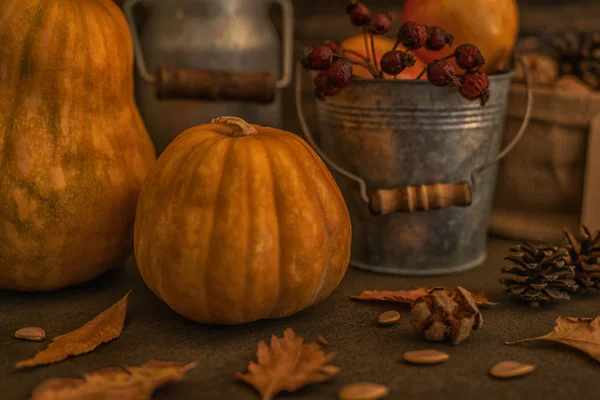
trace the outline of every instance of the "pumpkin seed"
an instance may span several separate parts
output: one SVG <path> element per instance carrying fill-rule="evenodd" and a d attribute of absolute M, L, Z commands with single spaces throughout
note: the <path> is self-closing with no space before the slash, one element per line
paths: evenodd
<path fill-rule="evenodd" d="M 381 399 L 388 395 L 391 390 L 387 387 L 380 384 L 369 382 L 360 382 L 347 385 L 342 388 L 338 394 L 338 398 L 341 400 L 376 400 Z"/>
<path fill-rule="evenodd" d="M 403 358 L 406 361 L 415 364 L 436 364 L 444 362 L 449 358 L 448 354 L 436 350 L 430 349 L 425 349 L 427 350 L 411 351 L 404 353 Z"/>
<path fill-rule="evenodd" d="M 379 324 L 384 325 L 391 325 L 399 321 L 401 316 L 400 315 L 397 311 L 386 311 L 379 316 L 378 320 Z"/>
<path fill-rule="evenodd" d="M 497 378 L 503 378 L 503 379 L 516 377 L 525 375 L 530 373 L 535 370 L 535 366 L 531 365 L 523 364 L 513 361 L 504 361 L 496 364 L 491 368 L 490 373 L 493 376 Z"/>
<path fill-rule="evenodd" d="M 14 334 L 14 338 L 32 341 L 43 341 L 46 337 L 46 333 L 42 328 L 38 327 L 27 327 L 17 330 Z"/>
<path fill-rule="evenodd" d="M 327 340 L 321 335 L 318 335 L 316 338 L 316 342 L 321 345 L 324 346 L 328 345 L 329 344 Z"/>

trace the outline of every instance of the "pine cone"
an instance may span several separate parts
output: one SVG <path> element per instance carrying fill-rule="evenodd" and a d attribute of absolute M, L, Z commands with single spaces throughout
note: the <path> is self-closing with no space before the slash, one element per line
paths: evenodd
<path fill-rule="evenodd" d="M 582 224 L 578 240 L 573 234 L 566 230 L 564 243 L 566 252 L 569 254 L 565 259 L 566 263 L 575 266 L 575 279 L 582 288 L 600 290 L 600 231 L 592 233 Z"/>
<path fill-rule="evenodd" d="M 568 32 L 563 35 L 553 40 L 552 45 L 556 54 L 557 61 L 559 65 L 560 75 L 575 75 L 591 86 L 595 89 L 600 89 L 600 33 L 583 33 L 577 34 L 573 32 Z"/>
<path fill-rule="evenodd" d="M 504 258 L 512 263 L 501 269 L 505 273 L 513 275 L 500 281 L 508 287 L 507 294 L 516 296 L 529 303 L 531 307 L 536 308 L 543 302 L 549 302 L 555 300 L 570 300 L 569 294 L 577 291 L 579 287 L 575 279 L 575 267 L 566 263 L 565 259 L 567 252 L 562 250 L 557 247 L 549 245 L 534 247 L 524 243 L 509 250 L 513 253 Z"/>
<path fill-rule="evenodd" d="M 483 318 L 471 294 L 462 287 L 458 287 L 458 294 L 454 295 L 442 288 L 430 289 L 429 294 L 416 299 L 411 305 L 411 324 L 418 332 L 423 333 L 426 339 L 432 341 L 448 341 L 456 345 L 468 338 L 472 330 L 476 330 L 482 326 Z"/>

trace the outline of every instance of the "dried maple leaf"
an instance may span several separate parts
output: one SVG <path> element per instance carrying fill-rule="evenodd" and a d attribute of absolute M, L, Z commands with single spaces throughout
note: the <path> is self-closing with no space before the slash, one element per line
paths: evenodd
<path fill-rule="evenodd" d="M 197 363 L 185 365 L 177 363 L 150 361 L 140 366 L 120 368 L 105 368 L 86 374 L 82 379 L 60 378 L 47 379 L 36 386 L 29 400 L 111 400 L 115 399 L 124 400 L 149 400 L 155 390 L 170 383 L 181 381 L 189 370 L 195 367 Z"/>
<path fill-rule="evenodd" d="M 84 354 L 92 351 L 99 345 L 110 341 L 120 336 L 124 326 L 127 308 L 127 300 L 131 290 L 124 297 L 112 306 L 81 327 L 73 331 L 63 335 L 55 337 L 51 343 L 43 350 L 39 351 L 33 358 L 21 361 L 15 364 L 16 368 L 31 367 L 53 363 L 61 361 L 69 357 Z"/>
<path fill-rule="evenodd" d="M 437 287 L 430 288 L 420 288 L 412 290 L 388 291 L 390 290 L 366 290 L 356 295 L 351 296 L 351 299 L 357 300 L 374 301 L 384 301 L 409 304 L 418 298 L 428 294 L 430 290 L 437 289 Z M 489 306 L 498 304 L 489 301 L 483 292 L 470 292 L 472 296 L 475 300 L 477 305 L 485 305 Z M 455 297 L 457 293 L 455 289 L 444 288 L 451 298 Z"/>
<path fill-rule="evenodd" d="M 506 342 L 507 345 L 511 345 L 525 342 L 541 340 L 552 341 L 564 344 L 585 353 L 597 361 L 600 361 L 600 317 L 592 318 L 557 317 L 554 329 L 549 333 L 543 336 L 532 338 L 511 342 Z"/>
<path fill-rule="evenodd" d="M 247 373 L 236 373 L 236 378 L 254 387 L 261 395 L 263 400 L 269 400 L 282 391 L 293 392 L 308 384 L 324 382 L 339 374 L 339 368 L 328 364 L 334 355 L 325 353 L 316 341 L 305 345 L 303 338 L 296 335 L 292 329 L 288 328 L 284 332 L 282 339 L 275 336 L 271 338 L 270 347 L 264 341 L 258 342 L 257 359 L 258 363 L 250 362 Z"/>

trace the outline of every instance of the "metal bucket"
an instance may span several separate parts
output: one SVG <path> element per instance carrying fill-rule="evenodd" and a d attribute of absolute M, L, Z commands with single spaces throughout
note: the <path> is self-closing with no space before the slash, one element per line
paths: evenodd
<path fill-rule="evenodd" d="M 490 99 L 485 106 L 463 99 L 456 89 L 436 88 L 426 81 L 410 80 L 355 80 L 338 95 L 318 102 L 320 149 L 315 144 L 305 123 L 301 120 L 307 138 L 329 165 L 348 205 L 353 227 L 352 266 L 377 272 L 404 275 L 426 275 L 455 273 L 476 267 L 486 260 L 486 244 L 488 221 L 492 206 L 496 175 L 496 162 L 510 150 L 523 134 L 527 120 L 512 144 L 500 154 L 511 73 L 490 76 Z M 373 215 L 368 205 L 376 191 L 402 194 L 408 212 L 392 212 L 385 215 Z M 457 189 L 461 198 L 461 187 L 466 189 L 464 201 L 435 204 L 432 200 L 444 188 Z"/>

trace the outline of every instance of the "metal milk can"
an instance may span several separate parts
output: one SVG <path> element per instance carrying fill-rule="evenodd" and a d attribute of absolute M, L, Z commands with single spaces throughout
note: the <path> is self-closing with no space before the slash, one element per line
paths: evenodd
<path fill-rule="evenodd" d="M 290 0 L 126 0 L 122 6 L 131 28 L 138 72 L 136 79 L 136 101 L 159 154 L 177 134 L 190 127 L 210 122 L 212 118 L 223 115 L 234 115 L 261 125 L 281 127 L 282 121 L 281 100 L 279 90 L 290 83 L 293 51 L 293 8 Z M 274 3 L 281 7 L 283 26 L 283 47 L 269 17 L 268 6 Z M 144 3 L 145 17 L 137 28 L 133 9 L 140 3 Z"/>

